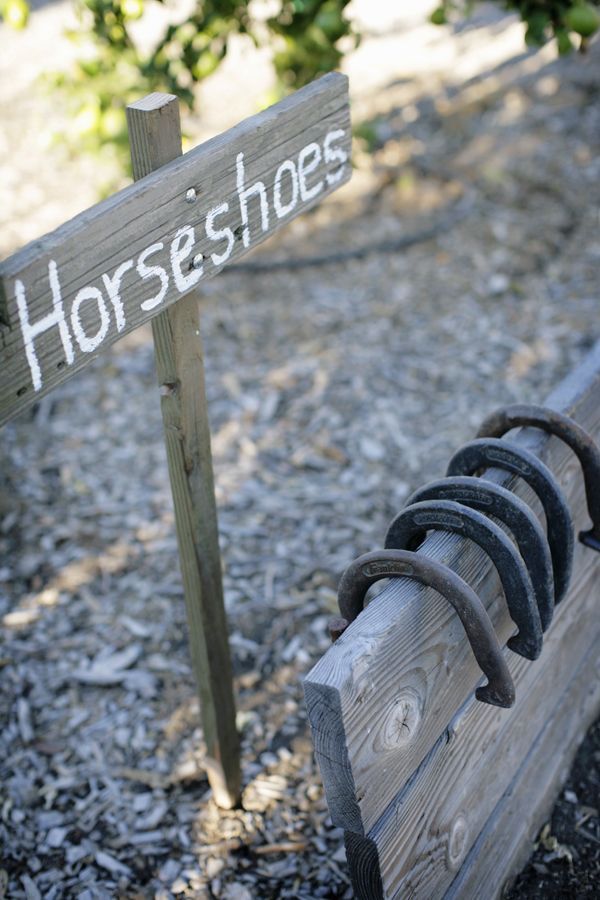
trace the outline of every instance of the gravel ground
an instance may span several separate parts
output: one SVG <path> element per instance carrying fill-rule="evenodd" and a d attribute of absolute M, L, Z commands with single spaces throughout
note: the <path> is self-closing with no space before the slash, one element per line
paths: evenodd
<path fill-rule="evenodd" d="M 375 252 L 323 266 L 224 273 L 203 288 L 202 315 L 226 594 L 243 748 L 244 808 L 224 813 L 213 804 L 202 768 L 202 739 L 187 648 L 185 618 L 149 330 L 141 328 L 4 430 L 1 437 L 0 516 L 1 715 L 6 724 L 0 735 L 0 839 L 3 843 L 0 894 L 16 898 L 265 898 L 351 898 L 340 831 L 331 825 L 311 750 L 300 679 L 327 647 L 326 622 L 335 609 L 335 587 L 342 568 L 357 554 L 380 545 L 385 526 L 413 487 L 442 473 L 449 453 L 472 435 L 481 417 L 502 401 L 539 401 L 598 338 L 600 50 L 598 43 L 585 58 L 554 62 L 548 54 L 506 56 L 457 75 L 450 55 L 431 73 L 414 74 L 408 84 L 399 61 L 382 84 L 357 90 L 354 121 L 365 120 L 352 185 L 288 229 L 252 258 L 258 263 L 354 250 L 436 228 L 436 237 L 395 252 Z M 512 25 L 495 20 L 443 38 L 444 46 L 503 46 Z M 585 831 L 598 841 L 598 800 L 571 789 L 587 812 Z M 541 862 L 550 873 L 587 862 L 586 853 Z M 408 25 L 396 40 L 417 40 Z M 529 882 L 518 897 L 537 896 Z"/>

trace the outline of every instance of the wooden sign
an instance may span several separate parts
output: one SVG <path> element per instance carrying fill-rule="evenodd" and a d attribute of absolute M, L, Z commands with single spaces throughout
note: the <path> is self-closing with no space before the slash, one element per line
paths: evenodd
<path fill-rule="evenodd" d="M 279 103 L 192 150 L 29 245 L 0 264 L 0 425 L 76 372 L 114 341 L 160 313 L 204 280 L 212 276 L 349 179 L 351 139 L 347 77 L 332 72 Z"/>
<path fill-rule="evenodd" d="M 349 179 L 351 137 L 347 78 L 330 73 L 280 103 L 182 156 L 179 111 L 176 96 L 153 93 L 126 108 L 135 184 L 21 250 L 0 265 L 0 425 L 89 363 L 101 350 L 146 321 L 151 322 L 193 666 L 201 702 L 205 767 L 217 805 L 229 808 L 239 803 L 241 786 L 240 752 L 224 603 L 197 289 L 200 284 Z"/>

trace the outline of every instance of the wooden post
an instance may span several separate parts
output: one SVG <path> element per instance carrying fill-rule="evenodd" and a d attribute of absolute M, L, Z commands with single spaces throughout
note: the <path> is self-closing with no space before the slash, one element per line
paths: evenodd
<path fill-rule="evenodd" d="M 192 662 L 198 686 L 207 754 L 205 762 L 209 780 L 217 805 L 229 809 L 238 803 L 240 795 L 240 762 L 239 739 L 236 731 L 232 673 L 223 596 L 209 428 L 205 391 L 203 355 L 199 324 L 198 292 L 192 291 L 152 320 L 156 364 L 161 396 L 161 403 L 190 638 Z M 128 107 L 127 114 L 134 179 L 138 180 L 182 154 L 178 101 L 174 95 L 154 93 Z"/>

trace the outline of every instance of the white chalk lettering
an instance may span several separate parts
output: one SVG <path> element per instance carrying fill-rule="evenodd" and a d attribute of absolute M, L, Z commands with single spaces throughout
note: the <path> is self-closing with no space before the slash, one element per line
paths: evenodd
<path fill-rule="evenodd" d="M 202 277 L 204 270 L 202 265 L 197 266 L 190 264 L 190 270 L 188 274 L 184 274 L 181 267 L 181 263 L 192 253 L 195 242 L 195 231 L 193 227 L 189 226 L 185 226 L 178 231 L 175 236 L 171 245 L 170 252 L 171 265 L 175 282 L 178 290 L 182 293 L 189 291 Z"/>
<path fill-rule="evenodd" d="M 76 295 L 71 308 L 71 322 L 73 333 L 82 352 L 86 353 L 93 352 L 102 342 L 107 334 L 110 323 L 110 316 L 102 293 L 97 287 L 83 287 Z M 100 319 L 100 325 L 96 333 L 90 337 L 84 330 L 80 315 L 80 307 L 86 300 L 92 300 L 96 302 Z"/>
<path fill-rule="evenodd" d="M 312 142 L 304 147 L 300 152 L 298 161 L 298 165 L 300 192 L 301 197 L 304 202 L 310 201 L 320 193 L 323 187 L 323 179 L 319 180 L 313 187 L 308 188 L 306 184 L 306 177 L 315 171 L 321 162 L 322 156 L 321 149 L 318 143 Z M 312 160 L 307 163 L 307 158 L 312 156 Z"/>
<path fill-rule="evenodd" d="M 273 197 L 275 210 L 278 218 L 280 219 L 291 213 L 297 204 L 299 188 L 298 181 L 298 174 L 295 164 L 290 160 L 285 160 L 278 168 L 275 176 Z M 289 202 L 283 206 L 281 199 L 281 189 L 282 177 L 285 172 L 289 172 L 291 187 L 291 196 Z"/>
<path fill-rule="evenodd" d="M 211 260 L 216 267 L 224 264 L 231 254 L 234 246 L 235 240 L 233 232 L 228 226 L 221 229 L 214 229 L 214 221 L 216 217 L 224 214 L 229 211 L 229 204 L 225 202 L 210 210 L 206 216 L 205 229 L 208 238 L 213 241 L 227 240 L 227 247 L 221 254 L 211 253 Z"/>
<path fill-rule="evenodd" d="M 144 311 L 149 311 L 161 304 L 167 292 L 169 281 L 168 275 L 165 269 L 160 266 L 146 266 L 145 261 L 151 255 L 163 249 L 164 244 L 161 242 L 152 245 L 143 251 L 138 258 L 137 267 L 137 271 L 141 278 L 145 280 L 155 277 L 160 279 L 161 284 L 161 288 L 158 294 L 144 301 L 140 305 Z"/>
<path fill-rule="evenodd" d="M 53 259 L 48 262 L 49 281 L 52 294 L 53 310 L 44 317 L 33 324 L 30 322 L 24 286 L 20 280 L 16 280 L 15 289 L 20 325 L 27 359 L 30 369 L 34 391 L 39 391 L 43 384 L 41 371 L 34 343 L 36 337 L 54 327 L 58 327 L 67 365 L 71 365 L 74 360 L 74 354 L 72 342 L 63 307 L 56 263 Z"/>
<path fill-rule="evenodd" d="M 249 219 L 248 215 L 247 200 L 254 195 L 258 194 L 260 199 L 261 215 L 261 226 L 263 232 L 268 230 L 269 224 L 269 212 L 266 188 L 263 182 L 258 181 L 246 189 L 245 184 L 244 153 L 240 152 L 237 156 L 236 161 L 236 175 L 237 189 L 242 219 L 243 229 L 242 236 L 244 247 L 248 249 L 250 242 L 250 232 L 248 224 Z"/>
<path fill-rule="evenodd" d="M 330 186 L 335 184 L 343 177 L 346 163 L 348 158 L 346 151 L 340 147 L 331 147 L 332 143 L 344 137 L 345 131 L 341 129 L 336 129 L 327 133 L 324 143 L 324 152 L 325 162 L 329 164 L 337 162 L 339 166 L 332 172 L 325 173 L 327 182 Z"/>
<path fill-rule="evenodd" d="M 284 219 L 293 215 L 320 195 L 344 181 L 349 172 L 349 131 L 336 126 L 319 138 L 275 161 L 269 171 L 254 149 L 248 158 L 243 151 L 235 155 L 235 184 L 231 158 L 228 171 L 229 184 L 223 188 L 225 199 L 220 202 L 209 184 L 212 207 L 195 206 L 189 217 L 177 217 L 171 224 L 165 223 L 163 239 L 117 265 L 118 257 L 103 265 L 111 268 L 94 284 L 86 284 L 77 275 L 60 273 L 55 259 L 48 262 L 48 280 L 50 295 L 45 316 L 38 311 L 44 308 L 44 295 L 39 296 L 37 284 L 27 285 L 14 274 L 15 295 L 24 347 L 34 389 L 39 392 L 51 381 L 60 379 L 52 369 L 74 364 L 77 355 L 90 353 L 149 318 L 161 307 L 193 289 L 202 278 L 213 274 L 238 253 L 258 242 Z M 32 308 L 40 318 L 31 322 L 26 293 Z M 68 297 L 62 298 L 61 281 L 70 285 Z M 265 173 L 262 180 L 252 181 L 250 171 Z M 137 310 L 126 306 L 128 291 L 136 306 Z M 88 270 L 97 272 L 99 268 L 90 264 Z M 123 256 L 130 252 L 124 243 Z M 48 367 L 44 377 L 41 370 Z"/>
<path fill-rule="evenodd" d="M 113 275 L 103 274 L 102 279 L 109 299 L 112 304 L 115 315 L 116 324 L 118 332 L 122 331 L 126 323 L 124 308 L 120 295 L 121 282 L 124 274 L 134 266 L 134 261 L 130 259 L 118 266 Z"/>

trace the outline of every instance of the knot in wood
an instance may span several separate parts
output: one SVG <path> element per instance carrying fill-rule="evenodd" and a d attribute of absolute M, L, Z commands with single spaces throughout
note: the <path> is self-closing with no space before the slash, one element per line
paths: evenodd
<path fill-rule="evenodd" d="M 465 816 L 460 813 L 454 821 L 449 832 L 446 859 L 448 868 L 454 871 L 459 868 L 466 854 L 468 843 L 468 825 Z"/>
<path fill-rule="evenodd" d="M 394 700 L 381 729 L 375 743 L 379 745 L 376 749 L 387 750 L 394 749 L 405 745 L 413 740 L 419 728 L 422 718 L 423 698 L 414 688 L 405 688 Z"/>

